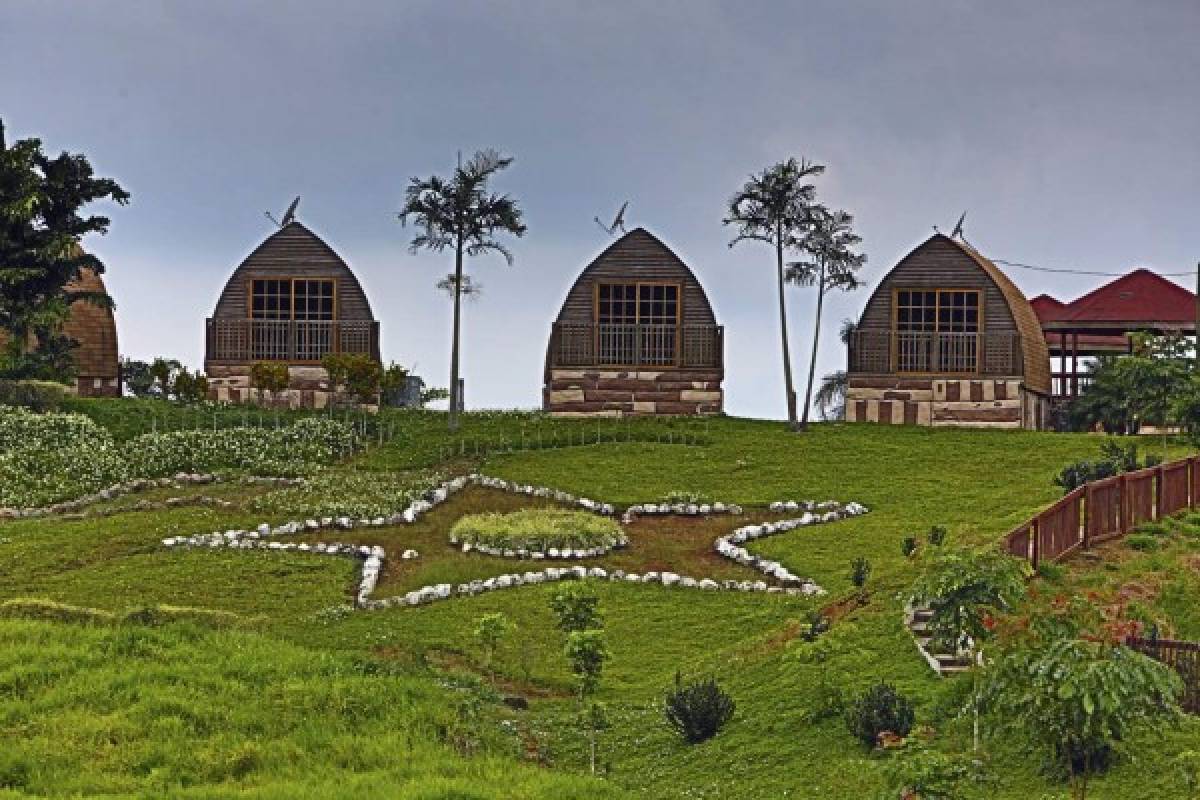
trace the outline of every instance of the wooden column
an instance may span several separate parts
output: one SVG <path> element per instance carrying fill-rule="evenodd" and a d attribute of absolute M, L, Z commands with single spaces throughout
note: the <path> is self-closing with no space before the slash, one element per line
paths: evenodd
<path fill-rule="evenodd" d="M 1060 362 L 1060 384 L 1059 389 L 1061 397 L 1066 397 L 1070 395 L 1069 380 L 1067 376 L 1067 336 L 1065 331 L 1060 332 L 1059 356 Z"/>
<path fill-rule="evenodd" d="M 1071 357 L 1071 394 L 1073 398 L 1078 397 L 1078 364 L 1077 360 L 1078 346 L 1078 332 L 1072 332 Z"/>

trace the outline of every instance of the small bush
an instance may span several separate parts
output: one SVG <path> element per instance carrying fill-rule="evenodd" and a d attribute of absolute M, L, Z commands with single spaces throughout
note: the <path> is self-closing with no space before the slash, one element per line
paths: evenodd
<path fill-rule="evenodd" d="M 489 546 L 495 548 L 544 552 L 550 549 L 576 549 L 611 548 L 623 539 L 622 529 L 615 520 L 587 512 L 546 509 L 528 509 L 510 513 L 487 513 L 464 516 L 450 530 L 451 543 Z"/>
<path fill-rule="evenodd" d="M 871 563 L 864 557 L 860 556 L 851 561 L 850 581 L 861 593 L 864 588 L 871 571 Z"/>
<path fill-rule="evenodd" d="M 109 612 L 97 609 L 70 605 L 48 600 L 32 598 L 14 598 L 0 604 L 0 618 L 25 619 L 91 625 L 107 625 L 115 622 L 115 615 Z"/>
<path fill-rule="evenodd" d="M 19 380 L 0 380 L 0 405 L 5 405 L 25 408 L 35 412 L 57 411 L 69 393 L 65 385 L 47 381 Z"/>
<path fill-rule="evenodd" d="M 830 629 L 831 625 L 829 618 L 823 614 L 818 610 L 810 611 L 807 617 L 807 628 L 802 630 L 800 635 L 803 640 L 807 642 L 815 642 L 819 637 Z"/>
<path fill-rule="evenodd" d="M 932 546 L 939 546 L 943 545 L 948 534 L 947 529 L 943 526 L 936 525 L 931 527 L 927 535 L 927 541 Z"/>
<path fill-rule="evenodd" d="M 1113 476 L 1118 473 L 1115 467 L 1110 461 L 1098 461 L 1082 460 L 1068 465 L 1061 470 L 1054 480 L 1055 485 L 1061 487 L 1065 494 L 1089 482 Z"/>
<path fill-rule="evenodd" d="M 551 597 L 549 605 L 557 618 L 557 627 L 565 633 L 595 629 L 602 627 L 602 619 L 599 610 L 599 597 L 591 587 L 582 583 L 569 583 L 558 588 Z"/>
<path fill-rule="evenodd" d="M 911 702 L 888 683 L 880 682 L 852 700 L 843 711 L 849 733 L 871 748 L 878 743 L 880 734 L 887 732 L 903 737 L 911 731 L 915 720 L 915 715 Z"/>
<path fill-rule="evenodd" d="M 1139 533 L 1128 536 L 1125 543 L 1132 549 L 1143 552 L 1147 552 L 1157 550 L 1159 546 L 1159 540 L 1154 534 L 1143 534 Z"/>
<path fill-rule="evenodd" d="M 1051 583 L 1060 583 L 1065 576 L 1066 570 L 1062 565 L 1047 561 L 1041 561 L 1037 568 L 1037 576 Z"/>
<path fill-rule="evenodd" d="M 913 536 L 907 536 L 902 539 L 901 546 L 902 554 L 906 557 L 911 557 L 915 552 L 917 548 L 917 539 Z"/>
<path fill-rule="evenodd" d="M 212 629 L 223 629 L 243 627 L 244 619 L 235 613 L 220 610 L 164 605 L 157 605 L 134 609 L 121 616 L 120 623 L 156 627 L 176 623 L 188 623 Z"/>
<path fill-rule="evenodd" d="M 715 736 L 733 716 L 736 707 L 733 699 L 711 678 L 685 685 L 677 672 L 674 689 L 667 693 L 665 703 L 665 714 L 668 725 L 689 744 L 700 743 Z"/>
<path fill-rule="evenodd" d="M 254 387 L 264 392 L 269 393 L 273 400 L 277 394 L 287 389 L 290 382 L 288 365 L 283 362 L 261 361 L 253 364 L 251 368 L 251 380 Z"/>

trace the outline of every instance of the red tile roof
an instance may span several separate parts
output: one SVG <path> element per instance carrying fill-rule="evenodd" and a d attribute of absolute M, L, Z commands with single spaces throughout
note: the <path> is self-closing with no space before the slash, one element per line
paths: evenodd
<path fill-rule="evenodd" d="M 1137 269 L 1110 282 L 1068 304 L 1053 315 L 1053 321 L 1088 322 L 1113 322 L 1130 323 L 1132 327 L 1142 324 L 1148 325 L 1161 324 L 1194 324 L 1196 320 L 1196 297 L 1192 292 L 1157 274 L 1145 269 Z M 1038 313 L 1043 322 L 1051 321 Z"/>

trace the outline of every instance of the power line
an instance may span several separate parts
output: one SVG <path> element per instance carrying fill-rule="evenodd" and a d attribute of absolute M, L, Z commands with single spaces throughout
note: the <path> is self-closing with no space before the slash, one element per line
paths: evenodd
<path fill-rule="evenodd" d="M 993 262 L 1007 266 L 1049 273 L 1072 274 L 1095 276 L 1120 277 L 1129 273 L 1123 272 L 1111 272 L 1084 270 L 1065 268 L 1055 268 L 1009 261 L 997 258 L 990 258 Z M 1163 277 L 1193 277 L 1195 272 L 1182 272 L 1180 273 L 1155 273 Z"/>

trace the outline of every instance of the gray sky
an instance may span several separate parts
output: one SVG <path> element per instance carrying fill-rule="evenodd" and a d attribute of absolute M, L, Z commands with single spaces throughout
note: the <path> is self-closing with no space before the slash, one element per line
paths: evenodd
<path fill-rule="evenodd" d="M 469 265 L 485 294 L 466 308 L 464 361 L 469 405 L 525 408 L 538 405 L 546 335 L 568 286 L 608 239 L 593 223 L 630 199 L 629 222 L 657 233 L 697 271 L 726 329 L 727 411 L 776 418 L 783 412 L 771 253 L 757 244 L 728 249 L 723 204 L 749 173 L 792 154 L 827 164 L 820 198 L 855 213 L 870 261 L 863 274 L 871 284 L 938 225 L 945 231 L 968 208 L 967 237 L 993 258 L 1112 272 L 1143 266 L 1166 272 L 1187 272 L 1200 258 L 1197 193 L 1200 180 L 1200 6 L 1195 2 L 713 2 L 470 2 L 204 3 L 4 1 L 0 6 L 0 111 L 12 139 L 37 134 L 51 151 L 84 151 L 100 174 L 117 178 L 134 195 L 130 206 L 112 211 L 112 231 L 84 243 L 108 263 L 123 353 L 137 357 L 172 355 L 196 367 L 203 358 L 203 323 L 229 273 L 272 229 L 262 211 L 279 214 L 296 193 L 303 196 L 298 216 L 344 256 L 364 284 L 382 326 L 384 355 L 446 385 L 450 302 L 432 286 L 449 268 L 447 257 L 411 256 L 395 216 L 407 178 L 451 169 L 456 151 L 498 146 L 518 159 L 495 187 L 515 194 L 525 209 L 530 233 L 514 244 L 515 267 L 489 257 Z M 869 289 L 827 300 L 818 375 L 844 365 L 837 324 L 860 311 Z M 1029 297 L 1046 290 L 1069 300 L 1105 279 L 1008 270 Z M 790 291 L 795 370 L 804 375 L 812 342 L 812 290 Z"/>

